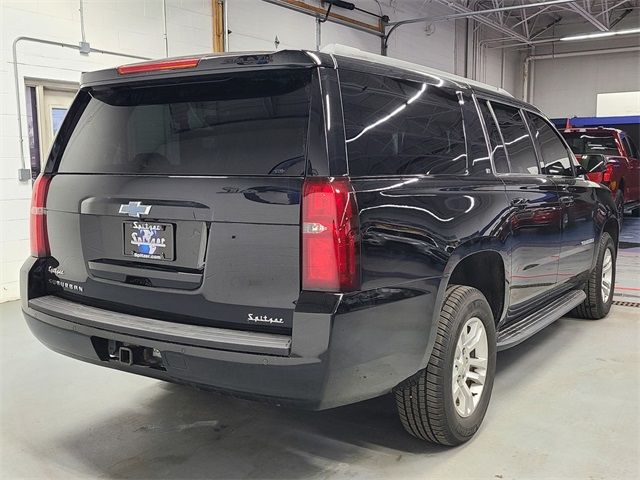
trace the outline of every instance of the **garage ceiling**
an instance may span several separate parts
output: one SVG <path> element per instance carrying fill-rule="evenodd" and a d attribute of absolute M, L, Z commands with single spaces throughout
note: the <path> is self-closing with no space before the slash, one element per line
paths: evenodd
<path fill-rule="evenodd" d="M 420 21 L 433 22 L 446 21 L 458 18 L 472 18 L 482 24 L 504 35 L 501 40 L 514 45 L 532 45 L 560 40 L 553 37 L 553 29 L 564 26 L 572 26 L 575 31 L 580 33 L 603 32 L 613 31 L 619 22 L 639 7 L 640 0 L 580 0 L 574 1 L 556 0 L 416 0 L 417 6 L 426 11 L 429 5 L 435 3 L 447 6 L 452 14 L 426 18 Z M 408 22 L 402 21 L 390 22 L 399 26 L 405 23 L 414 23 L 418 19 L 408 19 Z M 400 0 L 390 0 L 390 6 L 401 6 Z M 404 5 L 406 0 L 401 0 Z"/>

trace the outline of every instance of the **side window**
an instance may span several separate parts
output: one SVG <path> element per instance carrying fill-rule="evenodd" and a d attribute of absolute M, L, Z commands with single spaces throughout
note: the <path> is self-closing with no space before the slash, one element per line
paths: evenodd
<path fill-rule="evenodd" d="M 465 174 L 467 170 L 467 156 L 461 106 L 456 94 L 424 83 L 396 79 L 346 70 L 340 70 L 340 78 L 350 175 L 357 176 L 418 174 Z"/>
<path fill-rule="evenodd" d="M 490 159 L 487 148 L 487 144 L 480 117 L 476 108 L 474 100 L 470 96 L 464 95 L 462 98 L 462 105 L 467 146 L 469 169 L 472 175 L 492 174 Z"/>
<path fill-rule="evenodd" d="M 539 148 L 542 162 L 542 174 L 551 175 L 574 176 L 571 161 L 571 156 L 564 145 L 555 129 L 548 124 L 543 118 L 533 113 L 527 112 L 527 116 L 530 122 L 531 132 Z"/>
<path fill-rule="evenodd" d="M 625 148 L 627 151 L 628 155 L 632 158 L 636 159 L 640 159 L 637 148 L 632 140 L 629 136 L 625 136 L 624 138 Z"/>
<path fill-rule="evenodd" d="M 529 133 L 519 109 L 493 102 L 491 104 L 503 138 L 509 160 L 510 168 L 511 173 L 536 174 L 540 173 L 534 148 Z"/>
<path fill-rule="evenodd" d="M 486 102 L 482 100 L 479 103 L 481 112 L 488 130 L 489 139 L 492 152 L 494 165 L 497 173 L 509 173 L 509 166 L 505 150 L 501 136 L 492 114 Z"/>
<path fill-rule="evenodd" d="M 630 137 L 627 137 L 627 139 L 630 145 L 632 150 L 633 158 L 640 160 L 640 153 L 639 153 L 637 145 L 634 142 Z"/>

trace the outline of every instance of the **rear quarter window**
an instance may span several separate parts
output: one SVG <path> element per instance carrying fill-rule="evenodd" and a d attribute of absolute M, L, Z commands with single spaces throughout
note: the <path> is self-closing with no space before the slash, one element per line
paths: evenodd
<path fill-rule="evenodd" d="M 351 176 L 370 176 L 424 174 L 465 174 L 467 170 L 467 155 L 461 106 L 456 94 L 428 84 L 345 70 L 340 70 L 340 78 L 349 168 Z"/>
<path fill-rule="evenodd" d="M 209 175 L 274 175 L 295 176 L 304 175 L 312 77 L 311 70 L 285 70 L 236 74 L 220 74 L 197 82 L 152 86 L 133 85 L 111 88 L 96 88 L 86 91 L 84 110 L 69 138 L 58 168 L 60 173 Z"/>
<path fill-rule="evenodd" d="M 572 165 L 572 158 L 570 153 L 562 142 L 555 128 L 553 127 L 541 117 L 528 111 L 526 115 L 529 121 L 532 134 L 538 146 L 542 162 L 542 173 L 550 175 L 570 176 L 574 176 Z"/>

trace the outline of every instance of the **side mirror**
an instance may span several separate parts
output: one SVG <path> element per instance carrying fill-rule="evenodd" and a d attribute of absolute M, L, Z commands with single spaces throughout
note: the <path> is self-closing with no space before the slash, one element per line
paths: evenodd
<path fill-rule="evenodd" d="M 578 164 L 574 165 L 575 172 L 575 176 L 583 176 L 587 175 L 587 171 L 586 170 L 581 164 L 577 163 Z"/>
<path fill-rule="evenodd" d="M 591 155 L 584 155 L 580 163 L 582 167 L 585 171 L 585 173 L 601 173 L 606 171 L 606 167 L 607 161 L 605 156 L 601 154 L 595 154 Z"/>

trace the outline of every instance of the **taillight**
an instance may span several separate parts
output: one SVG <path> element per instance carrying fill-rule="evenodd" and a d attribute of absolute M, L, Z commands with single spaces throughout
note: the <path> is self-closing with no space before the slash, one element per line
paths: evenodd
<path fill-rule="evenodd" d="M 358 212 L 355 199 L 355 194 L 348 179 L 342 178 L 309 177 L 304 181 L 302 200 L 302 289 L 307 290 L 334 291 L 341 292 L 357 290 L 360 284 L 359 273 L 359 231 Z"/>
<path fill-rule="evenodd" d="M 607 164 L 606 167 L 605 171 L 603 173 L 603 182 L 610 182 L 612 177 L 613 171 L 613 165 L 611 164 Z"/>
<path fill-rule="evenodd" d="M 30 233 L 31 255 L 35 257 L 44 257 L 49 256 L 50 252 L 49 245 L 46 222 L 46 199 L 51 177 L 44 175 L 40 175 L 34 183 L 33 187 L 30 216 Z"/>
<path fill-rule="evenodd" d="M 117 67 L 117 72 L 121 75 L 156 71 L 194 68 L 198 66 L 200 58 L 180 58 L 182 59 L 162 60 L 125 65 Z"/>

